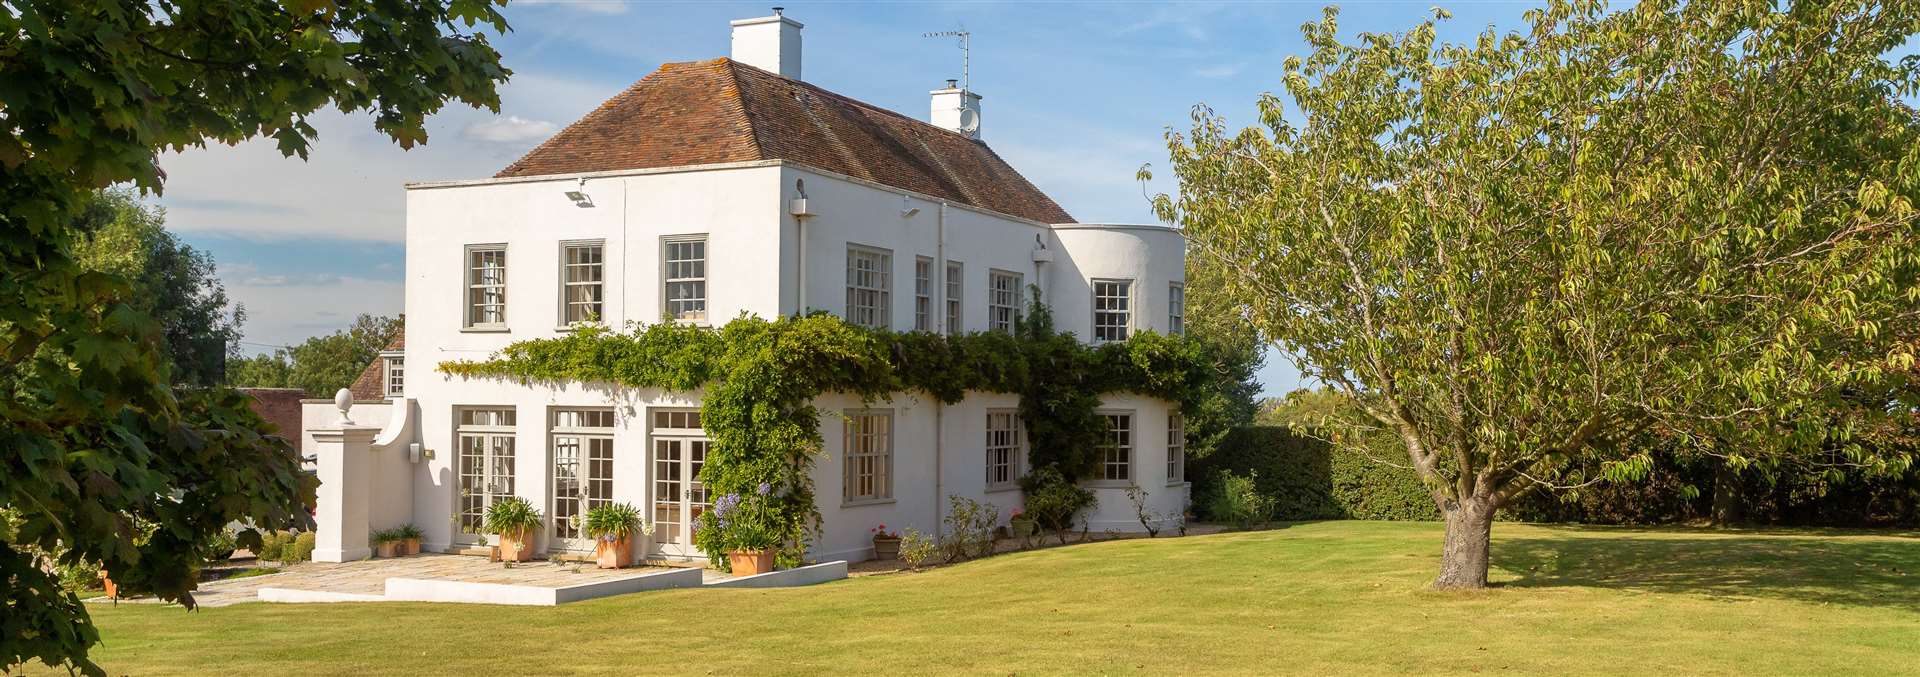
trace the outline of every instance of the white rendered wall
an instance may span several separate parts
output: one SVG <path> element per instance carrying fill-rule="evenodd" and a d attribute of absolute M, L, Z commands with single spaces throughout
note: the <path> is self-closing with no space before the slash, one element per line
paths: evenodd
<path fill-rule="evenodd" d="M 1132 331 L 1150 330 L 1168 333 L 1170 288 L 1172 283 L 1184 283 L 1184 236 L 1175 228 L 1147 225 L 1117 225 L 1065 224 L 1052 227 L 1060 249 L 1053 267 L 1049 301 L 1059 330 L 1072 332 L 1086 341 L 1092 334 L 1092 281 L 1096 279 L 1132 279 Z"/>
<path fill-rule="evenodd" d="M 408 395 L 419 403 L 419 436 L 430 457 L 413 468 L 412 513 L 428 548 L 444 549 L 456 539 L 456 407 L 508 407 L 516 410 L 516 491 L 551 516 L 549 412 L 556 407 L 612 407 L 616 414 L 613 499 L 650 507 L 649 412 L 657 408 L 698 408 L 700 394 L 612 389 L 592 384 L 548 385 L 448 378 L 433 369 L 444 360 L 483 359 L 513 341 L 564 335 L 560 323 L 560 242 L 591 239 L 606 241 L 606 323 L 657 322 L 661 312 L 660 262 L 662 237 L 703 232 L 709 236 L 709 322 L 720 326 L 742 312 L 768 317 L 799 311 L 799 274 L 805 268 L 806 307 L 844 313 L 847 243 L 892 250 L 892 326 L 904 330 L 914 327 L 914 257 L 935 258 L 933 300 L 935 327 L 944 315 L 941 256 L 963 265 L 962 328 L 966 331 L 986 330 L 988 270 L 1019 272 L 1025 284 L 1040 284 L 1061 328 L 1086 338 L 1091 326 L 1090 278 L 1135 279 L 1135 328 L 1165 331 L 1167 283 L 1183 279 L 1182 242 L 1176 230 L 1147 226 L 1049 226 L 955 205 L 947 208 L 944 252 L 938 237 L 939 202 L 794 165 L 773 163 L 694 171 L 652 172 L 591 178 L 583 185 L 574 178 L 425 185 L 410 188 L 407 245 Z M 1015 396 L 978 394 L 944 408 L 923 396 L 904 394 L 869 406 L 895 408 L 893 502 L 868 505 L 842 505 L 840 411 L 860 404 L 839 395 L 820 398 L 826 452 L 814 474 L 825 526 L 815 558 L 857 560 L 869 557 L 869 528 L 881 523 L 935 533 L 950 493 L 993 503 L 1004 516 L 1020 503 L 1019 491 L 985 491 L 984 428 L 987 409 L 1018 407 Z M 1133 396 L 1112 396 L 1109 407 L 1135 411 L 1135 479 L 1151 493 L 1156 511 L 1177 514 L 1187 500 L 1184 484 L 1167 485 L 1165 433 L 1169 403 Z M 508 311 L 505 331 L 464 330 L 465 244 L 508 245 Z M 1102 505 L 1088 519 L 1092 530 L 1140 530 L 1122 486 L 1096 487 Z M 802 222 L 786 213 L 796 180 L 803 180 L 813 216 Z M 588 193 L 596 206 L 582 209 L 562 194 L 569 189 Z M 1034 263 L 1036 244 L 1052 250 L 1054 263 Z M 307 420 L 331 422 L 338 415 L 309 408 Z M 549 533 L 542 529 L 535 547 L 545 550 Z"/>

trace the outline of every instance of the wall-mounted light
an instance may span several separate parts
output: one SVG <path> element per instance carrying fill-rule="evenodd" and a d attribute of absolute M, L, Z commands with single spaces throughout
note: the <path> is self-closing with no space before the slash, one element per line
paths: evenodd
<path fill-rule="evenodd" d="M 910 218 L 916 215 L 921 211 L 920 208 L 912 206 L 912 202 L 908 196 L 902 194 L 901 199 L 902 203 L 900 213 L 903 218 Z"/>
<path fill-rule="evenodd" d="M 564 191 L 565 197 L 572 201 L 576 207 L 583 208 L 591 208 L 595 206 L 591 197 L 582 190 L 586 182 L 585 177 L 578 179 L 578 188 L 572 190 Z"/>

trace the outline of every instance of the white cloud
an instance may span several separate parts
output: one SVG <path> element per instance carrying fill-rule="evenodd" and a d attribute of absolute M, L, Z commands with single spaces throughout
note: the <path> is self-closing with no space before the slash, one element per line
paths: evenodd
<path fill-rule="evenodd" d="M 468 125 L 462 132 L 463 137 L 487 142 L 516 144 L 532 141 L 542 140 L 552 135 L 558 129 L 554 123 L 542 120 L 531 120 L 515 115 L 507 115 Z"/>
<path fill-rule="evenodd" d="M 312 336 L 326 334 L 347 327 L 356 316 L 363 313 L 392 316 L 402 313 L 404 301 L 403 282 L 336 276 L 318 276 L 305 280 L 275 280 L 273 276 L 238 277 L 223 269 L 223 280 L 229 297 L 244 307 L 247 316 L 243 328 L 243 352 L 254 353 L 272 350 L 268 346 L 282 346 L 296 344 Z"/>
<path fill-rule="evenodd" d="M 574 120 L 621 90 L 627 84 L 521 72 L 501 91 L 503 116 L 461 106 L 449 107 L 428 121 L 429 143 L 406 151 L 373 129 L 368 115 L 325 111 L 310 118 L 318 133 L 306 162 L 282 156 L 271 139 L 258 139 L 231 146 L 217 145 L 164 155 L 161 162 L 169 177 L 160 203 L 168 208 L 168 227 L 182 232 L 223 234 L 262 240 L 309 238 L 394 242 L 404 239 L 406 182 L 485 177 L 514 160 L 539 138 L 532 135 L 545 120 Z M 462 132 L 478 127 L 490 142 L 478 144 Z"/>

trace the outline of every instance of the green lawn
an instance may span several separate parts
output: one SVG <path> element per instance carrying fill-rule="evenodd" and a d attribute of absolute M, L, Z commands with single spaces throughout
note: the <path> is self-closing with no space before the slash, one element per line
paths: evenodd
<path fill-rule="evenodd" d="M 548 608 L 414 604 L 246 605 L 192 612 L 147 606 L 92 607 L 106 639 L 95 655 L 114 674 L 364 675 L 369 674 L 1035 674 L 1039 673 L 1550 674 L 1911 674 L 1920 670 L 1920 539 L 1911 533 L 1781 530 L 1731 532 L 1495 525 L 1495 590 L 1475 593 L 1440 593 L 1423 588 L 1436 566 L 1440 529 L 1423 523 L 1322 522 L 1256 532 L 1173 539 L 1120 541 L 1013 554 L 922 573 L 870 577 L 799 589 L 655 592 Z"/>

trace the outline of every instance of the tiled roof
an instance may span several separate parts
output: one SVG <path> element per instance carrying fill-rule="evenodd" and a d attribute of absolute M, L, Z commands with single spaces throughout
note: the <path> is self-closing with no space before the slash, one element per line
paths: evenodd
<path fill-rule="evenodd" d="M 386 400 L 385 388 L 384 359 L 377 355 L 366 366 L 349 388 L 354 401 Z M 404 350 L 404 328 L 401 329 L 381 352 Z"/>
<path fill-rule="evenodd" d="M 705 61 L 667 64 L 604 103 L 498 173 L 497 177 L 519 177 L 768 160 L 784 160 L 1044 223 L 1069 223 L 1074 219 L 979 140 L 725 58 Z"/>

